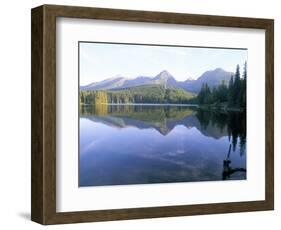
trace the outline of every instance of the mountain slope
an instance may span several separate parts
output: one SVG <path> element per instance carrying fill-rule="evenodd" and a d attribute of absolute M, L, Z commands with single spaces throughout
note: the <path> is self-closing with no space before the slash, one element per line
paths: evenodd
<path fill-rule="evenodd" d="M 150 84 L 158 84 L 162 85 L 166 87 L 177 87 L 178 82 L 175 79 L 168 71 L 165 70 L 161 72 L 157 75 L 151 80 Z"/>
<path fill-rule="evenodd" d="M 131 79 L 120 76 L 115 76 L 117 77 L 112 78 L 99 82 L 92 83 L 88 85 L 84 86 L 81 87 L 81 90 L 105 90 L 112 89 L 133 87 L 138 86 L 150 84 L 151 78 L 149 77 L 143 76 L 139 76 L 134 79 Z"/>
<path fill-rule="evenodd" d="M 173 87 L 166 88 L 162 85 L 145 85 L 141 86 L 133 87 L 123 89 L 111 90 L 107 91 L 111 103 L 187 103 L 194 95 L 182 89 Z"/>
<path fill-rule="evenodd" d="M 180 87 L 186 90 L 192 92 L 197 93 L 199 92 L 201 88 L 203 83 L 207 83 L 210 88 L 212 88 L 219 85 L 224 81 L 227 85 L 230 80 L 232 74 L 233 76 L 233 73 L 232 72 L 228 72 L 220 68 L 217 68 L 217 69 L 209 71 L 204 72 L 197 80 L 188 80 L 184 82 L 180 83 Z"/>
<path fill-rule="evenodd" d="M 92 83 L 88 85 L 79 87 L 82 90 L 97 90 L 101 89 L 105 90 L 106 89 L 110 89 L 122 86 L 126 80 L 126 78 L 119 76 L 118 77 L 107 79 L 100 82 Z"/>
<path fill-rule="evenodd" d="M 207 83 L 210 88 L 220 85 L 224 80 L 227 85 L 233 73 L 232 72 L 228 72 L 218 67 L 217 69 L 204 72 L 197 80 L 189 79 L 185 81 L 177 81 L 168 71 L 164 70 L 154 77 L 143 76 L 139 76 L 133 79 L 126 78 L 121 76 L 116 76 L 118 77 L 108 79 L 100 82 L 92 83 L 88 85 L 79 87 L 82 90 L 112 90 L 123 89 L 133 87 L 148 85 L 161 85 L 165 88 L 175 88 L 175 87 L 183 89 L 188 92 L 197 93 L 199 92 L 203 83 Z"/>

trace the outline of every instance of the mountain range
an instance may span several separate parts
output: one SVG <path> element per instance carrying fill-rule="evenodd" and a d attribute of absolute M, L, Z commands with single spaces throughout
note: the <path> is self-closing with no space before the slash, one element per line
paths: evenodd
<path fill-rule="evenodd" d="M 113 78 L 111 78 L 98 82 L 96 82 L 80 87 L 81 90 L 117 90 L 135 87 L 139 86 L 152 85 L 163 85 L 168 88 L 174 87 L 183 89 L 188 92 L 197 93 L 199 92 L 203 83 L 207 83 L 210 88 L 220 85 L 224 81 L 227 85 L 233 73 L 232 72 L 228 72 L 220 68 L 216 68 L 216 69 L 204 72 L 199 78 L 195 80 L 190 78 L 184 81 L 177 81 L 172 74 L 165 70 L 153 77 L 145 76 L 139 76 L 133 79 L 126 78 L 119 75 Z"/>

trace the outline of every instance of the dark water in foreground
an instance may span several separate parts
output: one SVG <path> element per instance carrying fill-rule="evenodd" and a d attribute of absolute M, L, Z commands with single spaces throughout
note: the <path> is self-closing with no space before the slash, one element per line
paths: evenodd
<path fill-rule="evenodd" d="M 117 185 L 177 182 L 211 181 L 224 180 L 237 180 L 246 179 L 246 117 L 244 113 L 232 112 L 224 113 L 205 111 L 192 107 L 149 105 L 102 105 L 94 107 L 80 107 L 80 144 L 79 167 L 79 186 Z"/>

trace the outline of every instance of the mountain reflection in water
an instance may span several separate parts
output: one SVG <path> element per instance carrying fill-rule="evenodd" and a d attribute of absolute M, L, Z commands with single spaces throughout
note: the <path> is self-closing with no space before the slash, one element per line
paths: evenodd
<path fill-rule="evenodd" d="M 80 106 L 80 152 L 79 175 L 79 186 L 117 185 L 130 184 L 162 183 L 173 182 L 186 182 L 246 179 L 246 114 L 237 112 L 212 112 L 203 110 L 190 106 L 158 105 L 100 105 L 96 106 Z"/>

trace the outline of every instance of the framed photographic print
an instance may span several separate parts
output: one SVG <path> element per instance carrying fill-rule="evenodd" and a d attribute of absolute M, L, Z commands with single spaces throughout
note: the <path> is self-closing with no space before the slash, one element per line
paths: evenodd
<path fill-rule="evenodd" d="M 52 224 L 206 214 L 267 210 L 274 209 L 274 42 L 274 22 L 270 19 L 264 19 L 154 12 L 51 5 L 43 5 L 32 10 L 32 204 L 31 219 L 42 224 Z"/>

